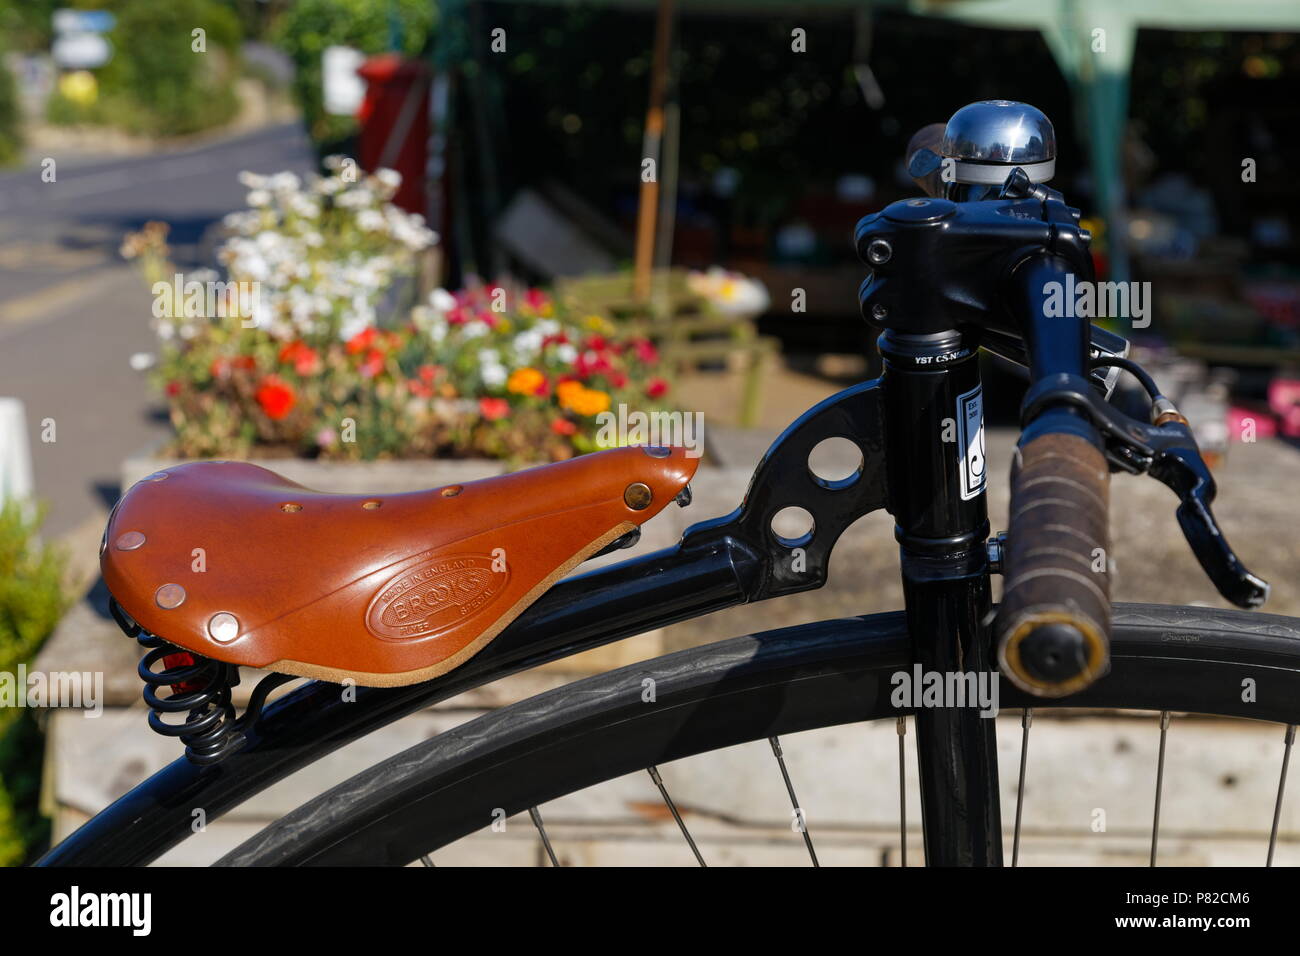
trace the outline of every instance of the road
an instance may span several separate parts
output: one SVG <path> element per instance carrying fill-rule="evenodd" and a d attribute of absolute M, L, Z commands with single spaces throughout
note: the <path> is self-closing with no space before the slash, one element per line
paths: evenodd
<path fill-rule="evenodd" d="M 164 411 L 145 376 L 130 367 L 132 354 L 157 350 L 149 325 L 152 298 L 140 275 L 117 254 L 122 236 L 152 219 L 170 223 L 175 261 L 183 269 L 212 264 L 213 224 L 229 211 L 242 208 L 245 191 L 235 177 L 244 168 L 264 173 L 287 169 L 303 174 L 314 166 L 308 143 L 296 124 L 272 127 L 195 148 L 126 158 L 55 157 L 55 182 L 43 182 L 40 164 L 0 175 L 0 396 L 14 396 L 25 402 L 37 497 L 49 504 L 46 533 L 57 537 L 101 522 L 118 491 L 118 465 L 124 457 L 161 441 L 168 433 Z M 54 421 L 54 442 L 41 440 L 48 420 Z"/>

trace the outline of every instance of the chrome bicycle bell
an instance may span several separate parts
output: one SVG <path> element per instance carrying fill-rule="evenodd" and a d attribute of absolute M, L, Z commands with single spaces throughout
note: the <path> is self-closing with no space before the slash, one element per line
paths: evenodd
<path fill-rule="evenodd" d="M 948 121 L 940 146 L 941 157 L 949 168 L 949 198 L 960 200 L 982 198 L 979 194 L 987 191 L 978 187 L 1000 188 L 1014 168 L 1021 167 L 1032 183 L 1046 182 L 1054 176 L 1056 161 L 1056 141 L 1052 124 L 1041 111 L 1025 103 L 1003 100 L 975 102 L 958 110 Z"/>

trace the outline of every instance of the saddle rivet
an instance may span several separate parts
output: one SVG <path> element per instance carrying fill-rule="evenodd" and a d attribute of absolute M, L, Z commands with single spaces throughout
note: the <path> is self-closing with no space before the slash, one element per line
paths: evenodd
<path fill-rule="evenodd" d="M 366 500 L 362 506 L 364 510 L 375 510 L 380 508 L 382 503 L 378 500 Z"/>
<path fill-rule="evenodd" d="M 626 505 L 633 510 L 644 510 L 652 503 L 653 493 L 649 486 L 641 482 L 636 482 L 625 488 L 624 497 Z"/>
<path fill-rule="evenodd" d="M 644 446 L 643 450 L 645 454 L 652 458 L 661 459 L 670 457 L 671 449 L 663 446 Z"/>
<path fill-rule="evenodd" d="M 303 506 L 301 504 L 293 502 L 286 502 L 281 505 L 281 510 L 287 513 L 292 513 L 301 511 Z"/>
<path fill-rule="evenodd" d="M 234 640 L 239 634 L 239 623 L 236 617 L 228 612 L 218 612 L 209 619 L 208 626 L 208 632 L 212 639 L 219 643 L 228 643 Z"/>
<path fill-rule="evenodd" d="M 184 588 L 177 584 L 169 583 L 161 586 L 156 591 L 155 598 L 157 605 L 164 609 L 174 609 L 180 606 L 186 599 L 186 593 Z"/>
<path fill-rule="evenodd" d="M 448 498 L 457 496 L 463 491 L 463 486 L 459 485 L 452 485 L 441 490 L 441 495 Z"/>
<path fill-rule="evenodd" d="M 136 531 L 129 531 L 120 535 L 115 542 L 115 546 L 118 550 L 125 551 L 131 551 L 139 548 L 145 543 L 146 539 L 143 533 Z"/>

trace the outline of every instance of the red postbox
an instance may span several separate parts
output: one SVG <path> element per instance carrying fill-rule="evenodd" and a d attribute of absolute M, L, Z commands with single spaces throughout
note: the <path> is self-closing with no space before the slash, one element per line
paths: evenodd
<path fill-rule="evenodd" d="M 426 214 L 425 175 L 429 134 L 429 102 L 431 70 L 425 63 L 390 53 L 369 58 L 357 71 L 367 84 L 367 91 L 358 112 L 361 128 L 358 147 L 358 160 L 364 169 L 371 172 L 382 167 L 394 169 L 402 175 L 402 184 L 392 202 L 405 211 Z"/>

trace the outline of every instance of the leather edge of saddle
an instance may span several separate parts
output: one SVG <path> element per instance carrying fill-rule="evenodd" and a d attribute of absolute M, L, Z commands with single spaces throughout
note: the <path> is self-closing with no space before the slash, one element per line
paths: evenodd
<path fill-rule="evenodd" d="M 283 658 L 264 666 L 264 670 L 335 683 L 351 680 L 360 686 L 377 687 L 397 687 L 418 683 L 441 676 L 468 661 L 508 626 L 558 580 L 605 546 L 638 527 L 632 521 L 623 521 L 582 548 L 535 585 L 489 627 L 460 650 L 429 666 L 408 671 L 392 673 L 361 672 L 320 666 Z"/>

